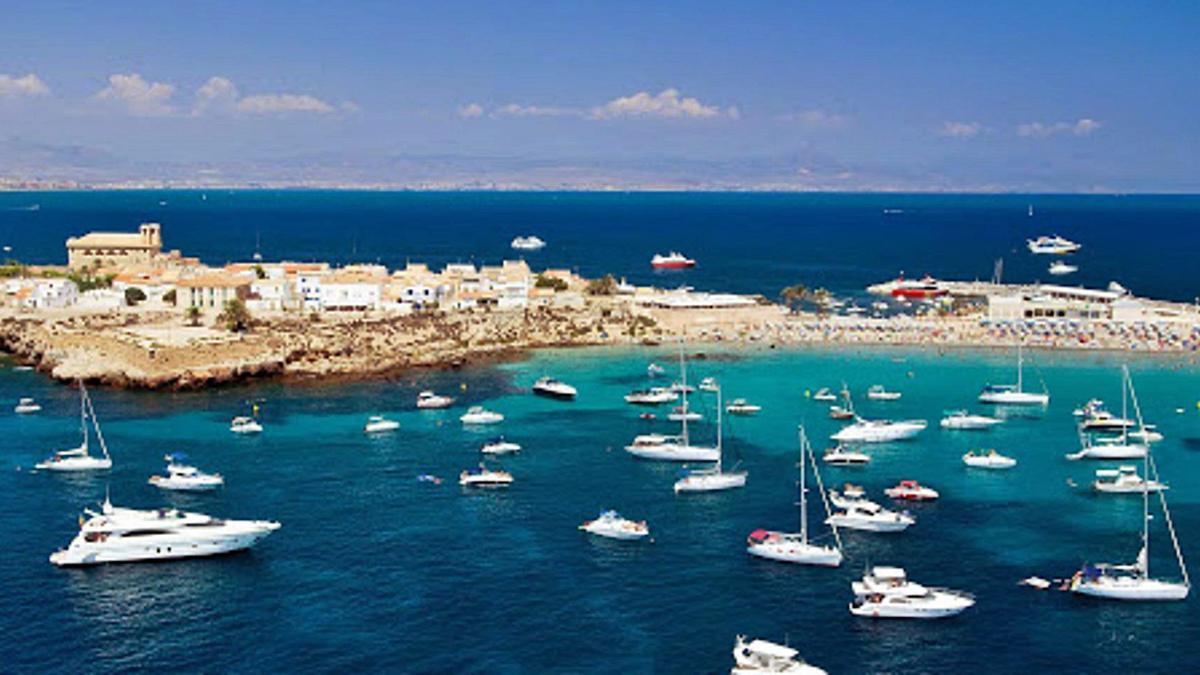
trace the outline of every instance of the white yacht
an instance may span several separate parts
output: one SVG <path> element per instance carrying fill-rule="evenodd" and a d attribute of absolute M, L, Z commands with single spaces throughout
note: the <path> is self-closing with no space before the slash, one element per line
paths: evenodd
<path fill-rule="evenodd" d="M 675 381 L 667 388 L 671 391 L 677 394 L 691 394 L 695 393 L 696 389 L 695 387 L 683 381 Z"/>
<path fill-rule="evenodd" d="M 971 450 L 963 455 L 962 460 L 965 465 L 972 468 L 995 469 L 1008 469 L 1016 466 L 1017 462 L 1014 458 L 1002 455 L 992 448 L 988 450 Z"/>
<path fill-rule="evenodd" d="M 1080 451 L 1066 455 L 1069 460 L 1092 459 L 1109 460 L 1138 459 L 1145 458 L 1149 452 L 1148 442 L 1130 442 L 1130 429 L 1135 426 L 1144 431 L 1145 427 L 1139 415 L 1137 423 L 1126 418 L 1130 396 L 1136 397 L 1127 369 L 1122 367 L 1122 416 L 1118 418 L 1103 410 L 1102 404 L 1095 406 L 1089 405 L 1089 410 L 1085 416 L 1085 422 L 1080 425 Z M 1119 437 L 1094 437 L 1087 432 L 1100 429 L 1106 431 L 1115 429 L 1121 432 Z M 1101 418 L 1108 418 L 1102 427 L 1088 426 L 1088 421 L 1096 420 Z"/>
<path fill-rule="evenodd" d="M 454 398 L 447 396 L 439 395 L 432 391 L 428 390 L 419 393 L 416 402 L 417 409 L 441 409 L 451 407 L 454 402 Z"/>
<path fill-rule="evenodd" d="M 477 469 L 464 470 L 460 473 L 459 484 L 464 487 L 485 488 L 502 488 L 510 486 L 514 481 L 512 474 L 506 471 L 490 470 L 481 464 Z"/>
<path fill-rule="evenodd" d="M 460 421 L 466 425 L 479 425 L 496 424 L 502 422 L 504 418 L 503 414 L 493 411 L 487 410 L 481 406 L 472 406 L 460 417 Z"/>
<path fill-rule="evenodd" d="M 521 451 L 521 446 L 514 442 L 509 441 L 503 436 L 498 436 L 487 441 L 480 447 L 480 452 L 484 454 L 498 455 L 515 453 Z"/>
<path fill-rule="evenodd" d="M 1082 248 L 1081 245 L 1058 235 L 1049 236 L 1043 235 L 1035 239 L 1027 240 L 1027 245 L 1030 252 L 1036 254 L 1054 254 L 1058 255 L 1074 253 Z"/>
<path fill-rule="evenodd" d="M 1063 261 L 1059 260 L 1050 264 L 1048 271 L 1051 275 L 1058 276 L 1068 275 L 1078 271 L 1079 267 L 1067 263 Z"/>
<path fill-rule="evenodd" d="M 1093 410 L 1084 416 L 1083 420 L 1080 424 L 1080 428 L 1085 431 L 1120 433 L 1135 426 L 1135 422 L 1123 416 L 1119 417 L 1104 409 L 1100 408 Z"/>
<path fill-rule="evenodd" d="M 148 483 L 161 489 L 180 491 L 210 491 L 224 485 L 224 478 L 219 474 L 210 474 L 202 472 L 194 466 L 186 464 L 187 458 L 184 453 L 175 453 L 164 456 L 167 463 L 165 475 L 156 475 L 149 478 Z"/>
<path fill-rule="evenodd" d="M 18 403 L 14 408 L 14 412 L 18 414 L 30 414 L 40 412 L 42 409 L 41 405 L 35 402 L 33 398 L 24 397 L 19 399 Z"/>
<path fill-rule="evenodd" d="M 746 399 L 742 398 L 735 399 L 725 406 L 725 411 L 730 414 L 746 416 L 756 414 L 762 410 L 761 406 L 749 403 Z"/>
<path fill-rule="evenodd" d="M 899 421 L 883 420 L 868 420 L 856 416 L 854 423 L 843 428 L 831 436 L 832 440 L 841 443 L 873 443 L 886 442 L 907 439 L 914 437 L 926 428 L 927 424 L 925 420 L 903 420 Z"/>
<path fill-rule="evenodd" d="M 746 483 L 748 475 L 747 471 L 738 471 L 735 464 L 734 471 L 725 471 L 723 467 L 723 437 L 722 433 L 723 421 L 721 417 L 721 395 L 718 388 L 717 392 L 717 457 L 715 465 L 711 467 L 688 471 L 675 482 L 673 487 L 675 494 L 718 491 L 743 487 Z"/>
<path fill-rule="evenodd" d="M 648 537 L 650 533 L 646 521 L 634 521 L 621 517 L 615 510 L 608 510 L 601 513 L 596 519 L 587 521 L 578 526 L 579 530 L 601 537 L 620 540 L 639 540 Z"/>
<path fill-rule="evenodd" d="M 660 376 L 665 373 L 665 368 L 656 363 L 651 362 L 647 367 L 647 377 L 656 377 Z"/>
<path fill-rule="evenodd" d="M 668 413 L 667 418 L 669 421 L 680 422 L 686 420 L 690 422 L 702 421 L 704 415 L 691 409 L 687 406 L 680 405 L 675 407 Z"/>
<path fill-rule="evenodd" d="M 1154 443 L 1162 441 L 1164 438 L 1163 434 L 1157 431 L 1153 425 L 1147 424 L 1142 428 L 1132 431 L 1127 432 L 1127 436 L 1132 439 L 1146 443 Z"/>
<path fill-rule="evenodd" d="M 949 411 L 940 423 L 941 428 L 952 430 L 986 430 L 1002 423 L 1002 420 L 994 417 L 969 413 L 965 410 Z"/>
<path fill-rule="evenodd" d="M 746 637 L 738 634 L 733 650 L 734 666 L 730 675 L 751 675 L 774 674 L 799 675 L 826 675 L 826 671 L 806 663 L 795 649 L 764 640 L 758 639 L 747 642 Z"/>
<path fill-rule="evenodd" d="M 837 396 L 828 388 L 822 387 L 812 396 L 813 400 L 825 402 L 837 401 Z"/>
<path fill-rule="evenodd" d="M 394 431 L 400 429 L 400 424 L 398 421 L 390 420 L 382 416 L 370 416 L 363 429 L 364 433 L 369 434 L 388 432 Z"/>
<path fill-rule="evenodd" d="M 519 236 L 514 238 L 511 243 L 511 248 L 516 250 L 533 251 L 540 250 L 546 246 L 546 242 L 540 238 L 534 235 L 528 236 Z"/>
<path fill-rule="evenodd" d="M 938 588 L 929 588 L 908 580 L 904 569 L 896 567 L 875 566 L 859 581 L 851 582 L 855 598 L 848 608 L 854 616 L 874 618 L 903 618 L 926 619 L 943 618 L 957 615 L 975 604 L 974 597 L 962 592 Z"/>
<path fill-rule="evenodd" d="M 204 514 L 185 512 L 174 509 L 137 510 L 115 507 L 106 499 L 100 512 L 84 509 L 88 519 L 82 521 L 79 534 L 70 542 L 69 546 L 50 555 L 50 562 L 59 566 L 80 566 L 107 563 L 174 559 L 207 556 L 247 549 L 280 527 L 279 522 L 217 519 Z"/>
<path fill-rule="evenodd" d="M 237 416 L 231 421 L 230 428 L 230 432 L 241 434 L 248 434 L 259 433 L 263 431 L 263 427 L 257 420 L 252 417 L 246 416 Z"/>
<path fill-rule="evenodd" d="M 914 480 L 902 480 L 895 486 L 884 490 L 885 495 L 892 499 L 906 501 L 930 501 L 938 499 L 940 495 L 937 491 Z"/>
<path fill-rule="evenodd" d="M 800 564 L 833 567 L 840 566 L 843 559 L 840 540 L 836 526 L 830 525 L 834 546 L 822 545 L 810 542 L 808 530 L 806 475 L 807 465 L 811 464 L 827 517 L 832 516 L 816 462 L 803 427 L 799 431 L 801 451 L 799 466 L 800 479 L 798 483 L 800 527 L 800 533 L 786 533 L 757 529 L 749 535 L 747 541 L 747 552 L 755 556 L 771 560 Z"/>
<path fill-rule="evenodd" d="M 716 392 L 718 389 L 718 384 L 715 378 L 711 377 L 704 377 L 697 387 L 702 391 L 711 392 Z"/>
<path fill-rule="evenodd" d="M 542 377 L 536 381 L 532 387 L 532 391 L 536 394 L 541 396 L 563 400 L 572 400 L 576 397 L 578 392 L 576 388 L 566 383 L 550 377 Z"/>
<path fill-rule="evenodd" d="M 636 390 L 624 396 L 624 399 L 627 403 L 639 405 L 659 405 L 665 403 L 673 402 L 679 399 L 679 394 L 667 388 L 661 387 L 654 387 L 648 389 Z"/>
<path fill-rule="evenodd" d="M 1049 394 L 1045 390 L 1040 393 L 1023 391 L 1023 345 L 1018 341 L 1018 357 L 1017 380 L 1016 385 L 986 385 L 977 398 L 982 403 L 1005 405 L 1037 405 L 1046 406 L 1049 402 Z"/>
<path fill-rule="evenodd" d="M 676 436 L 657 434 L 638 435 L 625 450 L 636 457 L 655 460 L 685 462 L 718 462 L 722 453 L 719 447 L 692 446 L 689 432 L 688 421 L 685 416 L 681 421 L 681 433 Z M 679 356 L 681 373 L 681 383 L 685 386 L 682 390 L 682 405 L 687 407 L 686 366 L 681 343 Z"/>
<path fill-rule="evenodd" d="M 826 450 L 822 457 L 822 461 L 833 466 L 864 466 L 870 462 L 871 458 L 868 454 L 847 447 L 841 444 L 835 446 Z"/>
<path fill-rule="evenodd" d="M 834 513 L 826 519 L 826 523 L 835 527 L 870 532 L 889 533 L 903 531 L 915 523 L 915 519 L 908 513 L 891 511 L 874 502 L 864 499 L 842 499 L 842 504 L 837 506 L 842 510 Z"/>
<path fill-rule="evenodd" d="M 1073 461 L 1086 459 L 1101 460 L 1115 460 L 1138 459 L 1144 458 L 1149 451 L 1149 445 L 1142 443 L 1131 443 L 1118 438 L 1094 438 L 1081 433 L 1081 448 L 1078 452 L 1067 454 L 1066 458 Z"/>
<path fill-rule="evenodd" d="M 78 447 L 55 452 L 52 456 L 35 465 L 35 469 L 60 472 L 67 472 L 111 469 L 112 462 L 89 396 L 81 380 L 80 383 L 80 428 L 82 440 Z M 102 454 L 101 458 L 89 455 L 89 442 L 88 421 L 90 417 Z"/>
<path fill-rule="evenodd" d="M 1100 469 L 1095 471 L 1096 479 L 1092 484 L 1094 489 L 1098 492 L 1112 494 L 1140 494 L 1144 492 L 1157 492 L 1169 489 L 1167 485 L 1161 482 L 1144 478 L 1138 474 L 1137 467 L 1132 465 L 1123 465 L 1115 469 Z"/>
<path fill-rule="evenodd" d="M 899 400 L 903 395 L 899 392 L 888 391 L 883 385 L 873 385 L 868 389 L 867 394 L 869 400 L 890 401 Z"/>

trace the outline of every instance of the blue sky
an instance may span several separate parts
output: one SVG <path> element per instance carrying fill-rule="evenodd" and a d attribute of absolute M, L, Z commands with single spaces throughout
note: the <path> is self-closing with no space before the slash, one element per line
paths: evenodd
<path fill-rule="evenodd" d="M 48 164 L 82 164 L 90 177 L 162 170 L 270 178 L 302 164 L 314 175 L 357 181 L 590 179 L 629 184 L 773 185 L 836 189 L 1011 189 L 1082 191 L 1200 191 L 1200 40 L 1200 4 L 1193 2 L 583 2 L 159 2 L 69 3 L 8 1 L 0 9 L 0 142 L 8 143 L 8 163 L 0 152 L 0 173 Z"/>

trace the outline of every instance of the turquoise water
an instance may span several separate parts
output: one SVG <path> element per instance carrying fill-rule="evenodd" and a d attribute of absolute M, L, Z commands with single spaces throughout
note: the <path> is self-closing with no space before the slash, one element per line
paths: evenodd
<path fill-rule="evenodd" d="M 67 477 L 29 472 L 37 458 L 76 441 L 76 393 L 35 373 L 0 369 L 0 532 L 6 545 L 0 564 L 0 672 L 106 672 L 175 668 L 219 672 L 391 670 L 413 672 L 721 672 L 730 667 L 729 649 L 737 632 L 790 643 L 829 672 L 1187 672 L 1193 665 L 1190 649 L 1200 629 L 1197 601 L 1159 605 L 1110 604 L 1016 586 L 1025 575 L 1067 576 L 1084 560 L 1131 560 L 1137 551 L 1140 499 L 1093 496 L 1068 484 L 1086 485 L 1097 464 L 1064 460 L 1077 446 L 1071 409 L 1093 395 L 1120 404 L 1120 362 L 1113 356 L 1033 354 L 1027 378 L 1046 380 L 1052 405 L 984 433 L 943 431 L 936 426 L 943 409 L 970 405 L 982 384 L 1012 379 L 1012 353 L 895 349 L 716 352 L 692 364 L 691 377 L 716 376 L 729 397 L 744 396 L 765 407 L 757 417 L 729 419 L 728 451 L 741 456 L 751 475 L 745 490 L 677 498 L 670 489 L 678 467 L 635 460 L 620 449 L 638 432 L 671 427 L 641 420 L 620 396 L 645 382 L 647 362 L 671 363 L 669 351 L 641 349 L 549 351 L 524 362 L 452 372 L 419 372 L 393 381 L 327 386 L 258 385 L 179 394 L 96 390 L 92 396 L 117 465 L 109 475 Z M 795 529 L 796 426 L 804 422 L 819 451 L 837 426 L 804 392 L 847 381 L 864 414 L 927 418 L 932 426 L 914 441 L 876 446 L 869 468 L 821 468 L 827 485 L 859 481 L 875 496 L 901 478 L 916 478 L 942 491 L 941 501 L 911 507 L 918 525 L 897 536 L 844 532 L 846 563 L 836 570 L 781 565 L 746 556 L 743 539 L 754 528 Z M 250 552 L 216 559 L 74 570 L 55 569 L 45 557 L 74 536 L 79 509 L 102 499 L 107 488 L 117 504 L 140 507 L 172 504 L 221 516 L 278 519 L 284 527 Z M 1200 557 L 1200 372 L 1193 361 L 1163 358 L 1130 363 L 1144 411 L 1168 438 L 1155 449 L 1186 556 Z M 917 581 L 971 591 L 979 604 L 957 619 L 926 623 L 865 621 L 848 614 L 849 583 L 868 564 L 903 564 Z M 517 484 L 503 493 L 467 494 L 453 482 L 459 471 L 478 463 L 478 444 L 497 431 L 524 445 L 522 454 L 496 462 L 515 473 Z M 145 484 L 165 453 L 180 450 L 228 479 L 222 492 L 193 496 L 165 494 Z M 463 404 L 482 403 L 508 416 L 498 429 L 467 431 L 456 421 L 463 408 L 423 413 L 412 408 L 416 392 L 425 387 L 461 394 Z M 588 539 L 574 528 L 606 507 L 649 522 L 655 542 L 630 544 Z M 1014 470 L 994 473 L 964 469 L 958 457 L 970 447 L 995 447 L 1019 460 Z M 543 373 L 559 376 L 580 388 L 577 402 L 536 399 L 526 388 Z M 265 433 L 244 439 L 227 432 L 228 420 L 261 398 Z M 1155 521 L 1151 566 L 1161 575 L 1176 574 L 1161 519 Z M 401 420 L 400 433 L 366 439 L 360 426 L 376 412 Z M 860 393 L 876 382 L 905 393 L 898 403 L 868 403 Z M 7 412 L 22 394 L 37 397 L 46 410 L 28 418 Z M 422 472 L 446 478 L 440 487 L 414 480 Z M 700 424 L 697 435 L 711 439 L 712 425 Z"/>

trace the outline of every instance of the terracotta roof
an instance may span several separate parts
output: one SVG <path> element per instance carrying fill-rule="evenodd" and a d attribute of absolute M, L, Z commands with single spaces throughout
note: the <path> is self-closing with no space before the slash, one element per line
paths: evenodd
<path fill-rule="evenodd" d="M 241 286 L 249 286 L 252 280 L 248 278 L 232 276 L 220 274 L 210 274 L 200 276 L 182 279 L 177 284 L 182 287 L 211 288 L 235 288 Z"/>
<path fill-rule="evenodd" d="M 145 249 L 161 249 L 161 244 L 149 244 L 140 233 L 116 233 L 94 232 L 82 236 L 69 238 L 66 243 L 67 248 L 122 248 Z"/>

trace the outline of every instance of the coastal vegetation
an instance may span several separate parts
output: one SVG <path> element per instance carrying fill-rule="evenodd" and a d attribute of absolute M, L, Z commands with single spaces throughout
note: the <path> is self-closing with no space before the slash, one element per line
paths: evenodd
<path fill-rule="evenodd" d="M 586 292 L 590 295 L 602 295 L 605 296 L 617 294 L 618 284 L 615 278 L 612 274 L 607 274 L 599 278 L 590 280 L 587 285 Z"/>
<path fill-rule="evenodd" d="M 548 288 L 552 289 L 556 292 L 564 291 L 568 289 L 568 283 L 564 280 L 554 277 L 548 276 L 544 274 L 538 274 L 534 286 L 537 288 Z"/>
<path fill-rule="evenodd" d="M 98 274 L 90 270 L 85 269 L 75 272 L 71 272 L 67 276 L 77 287 L 80 293 L 86 292 L 90 290 L 110 288 L 115 275 L 113 274 Z"/>
<path fill-rule="evenodd" d="M 217 316 L 217 322 L 231 332 L 243 332 L 249 329 L 252 319 L 250 313 L 241 299 L 236 298 L 226 302 L 223 311 Z"/>
<path fill-rule="evenodd" d="M 124 294 L 124 299 L 127 306 L 135 306 L 148 298 L 145 293 L 141 288 L 131 286 L 125 289 Z"/>
<path fill-rule="evenodd" d="M 195 327 L 199 327 L 202 313 L 198 307 L 191 305 L 184 312 L 190 326 Z"/>

